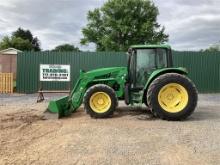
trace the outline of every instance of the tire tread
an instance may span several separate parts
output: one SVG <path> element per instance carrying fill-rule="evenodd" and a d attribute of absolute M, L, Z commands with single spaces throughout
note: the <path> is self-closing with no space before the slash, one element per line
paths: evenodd
<path fill-rule="evenodd" d="M 153 115 L 165 120 L 183 120 L 187 118 L 189 116 L 194 112 L 195 108 L 197 105 L 198 96 L 198 92 L 194 84 L 189 78 L 184 75 L 183 75 L 176 73 L 167 73 L 158 77 L 154 80 L 153 81 L 150 85 L 147 92 L 147 102 L 151 111 L 152 111 Z M 156 110 L 154 110 L 152 100 L 153 102 L 153 93 L 159 84 L 160 84 L 165 80 L 167 80 L 171 78 L 171 77 L 175 77 L 175 78 L 180 80 L 182 79 L 186 79 L 192 86 L 192 91 L 188 91 L 192 93 L 193 93 L 194 97 L 195 97 L 193 102 L 191 104 L 193 105 L 190 105 L 190 110 L 185 113 L 185 114 L 178 117 L 174 118 L 170 116 L 165 114 L 166 113 L 160 113 Z"/>

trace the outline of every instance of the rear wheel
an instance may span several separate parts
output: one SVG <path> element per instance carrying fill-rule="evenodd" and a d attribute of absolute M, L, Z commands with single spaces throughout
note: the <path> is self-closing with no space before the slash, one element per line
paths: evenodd
<path fill-rule="evenodd" d="M 98 84 L 89 88 L 85 94 L 84 99 L 84 106 L 87 113 L 90 114 L 91 117 L 100 118 L 105 118 L 110 116 L 113 115 L 114 112 L 117 105 L 117 98 L 114 90 L 110 87 L 106 85 L 102 84 Z"/>
<path fill-rule="evenodd" d="M 149 106 L 154 114 L 154 115 L 158 116 L 163 119 L 170 120 L 181 120 L 186 118 L 190 115 L 192 114 L 196 107 L 197 103 L 197 91 L 194 84 L 189 80 L 186 76 L 175 73 L 169 73 L 162 75 L 155 79 L 151 84 L 148 90 L 147 95 L 147 101 Z"/>

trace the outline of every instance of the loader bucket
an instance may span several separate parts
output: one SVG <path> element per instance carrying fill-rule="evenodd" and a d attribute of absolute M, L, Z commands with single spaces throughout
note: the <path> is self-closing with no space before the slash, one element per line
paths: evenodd
<path fill-rule="evenodd" d="M 69 96 L 64 96 L 66 97 L 63 97 L 59 99 L 50 101 L 48 106 L 47 110 L 46 110 L 44 115 L 46 119 L 56 118 L 60 118 L 70 115 L 71 104 L 69 102 Z"/>

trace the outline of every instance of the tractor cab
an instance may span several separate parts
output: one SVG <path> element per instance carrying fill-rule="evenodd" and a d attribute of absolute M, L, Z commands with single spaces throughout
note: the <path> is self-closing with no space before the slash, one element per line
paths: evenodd
<path fill-rule="evenodd" d="M 171 49 L 169 45 L 134 45 L 133 47 L 132 45 L 128 51 L 129 58 L 128 61 L 128 67 L 129 81 L 128 79 L 131 88 L 135 90 L 142 90 L 153 71 L 164 68 L 169 68 L 173 67 Z"/>

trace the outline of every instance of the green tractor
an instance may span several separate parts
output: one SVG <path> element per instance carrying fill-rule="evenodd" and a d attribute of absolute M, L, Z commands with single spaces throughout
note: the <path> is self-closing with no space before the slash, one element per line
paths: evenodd
<path fill-rule="evenodd" d="M 97 118 L 105 118 L 113 115 L 119 100 L 124 100 L 127 105 L 144 104 L 149 108 L 154 116 L 167 120 L 183 120 L 193 113 L 197 104 L 197 89 L 191 80 L 186 76 L 187 72 L 185 68 L 178 67 L 178 68 L 173 67 L 172 54 L 171 47 L 168 45 L 134 45 L 129 48 L 128 53 L 128 67 L 121 67 L 101 68 L 86 72 L 80 70 L 80 75 L 70 95 L 50 102 L 47 110 L 52 113 L 57 113 L 59 118 L 67 116 L 78 109 L 83 102 L 85 111 L 92 117 Z"/>

